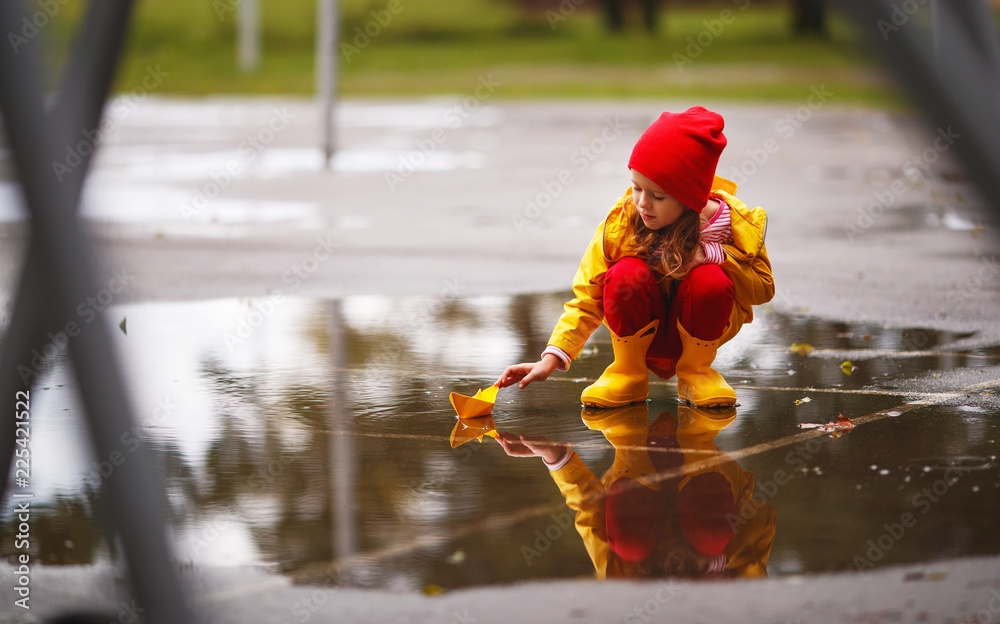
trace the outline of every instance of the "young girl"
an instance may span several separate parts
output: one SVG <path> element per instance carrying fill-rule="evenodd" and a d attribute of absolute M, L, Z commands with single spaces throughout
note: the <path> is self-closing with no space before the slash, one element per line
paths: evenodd
<path fill-rule="evenodd" d="M 574 278 L 574 299 L 568 303 L 539 361 L 508 366 L 495 384 L 503 388 L 517 382 L 522 390 L 535 380 L 545 380 L 555 369 L 566 371 L 602 320 L 611 329 L 614 361 L 595 383 L 584 389 L 580 400 L 590 407 L 617 407 L 648 398 L 648 369 L 666 380 L 677 374 L 679 399 L 701 407 L 735 405 L 735 392 L 711 366 L 719 346 L 733 337 L 753 316 L 752 306 L 768 302 L 774 293 L 771 269 L 764 245 L 766 215 L 760 207 L 751 209 L 734 197 L 736 185 L 714 175 L 726 139 L 721 115 L 696 106 L 680 114 L 665 112 L 639 137 L 628 164 L 632 185 L 598 227 Z"/>

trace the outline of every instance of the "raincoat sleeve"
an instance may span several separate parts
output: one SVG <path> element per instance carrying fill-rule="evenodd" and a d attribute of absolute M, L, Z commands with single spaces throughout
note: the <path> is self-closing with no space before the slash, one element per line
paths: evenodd
<path fill-rule="evenodd" d="M 604 237 L 607 218 L 597 229 L 583 256 L 573 281 L 574 298 L 564 305 L 564 311 L 547 343 L 561 349 L 575 361 L 590 336 L 600 325 L 604 319 L 603 292 L 605 275 L 609 265 L 604 248 Z"/>
<path fill-rule="evenodd" d="M 765 576 L 776 527 L 776 516 L 773 506 L 763 500 L 752 498 L 754 483 L 753 473 L 739 469 L 737 479 L 740 488 L 736 502 L 737 516 L 730 521 L 735 529 L 735 536 L 726 551 L 728 561 L 727 568 L 735 571 L 738 576 L 759 577 Z"/>
<path fill-rule="evenodd" d="M 721 266 L 733 282 L 735 299 L 745 308 L 749 310 L 750 306 L 764 304 L 771 300 L 774 294 L 774 286 L 771 266 L 764 242 L 766 230 L 766 213 L 759 207 L 750 210 L 741 202 L 732 198 L 735 205 L 731 204 L 731 219 L 734 243 L 723 245 L 726 257 Z"/>
<path fill-rule="evenodd" d="M 600 576 L 607 565 L 608 553 L 605 519 L 605 489 L 603 484 L 586 466 L 574 451 L 569 462 L 563 467 L 550 473 L 560 490 L 569 508 L 575 512 L 575 527 L 583 540 L 586 549 Z"/>

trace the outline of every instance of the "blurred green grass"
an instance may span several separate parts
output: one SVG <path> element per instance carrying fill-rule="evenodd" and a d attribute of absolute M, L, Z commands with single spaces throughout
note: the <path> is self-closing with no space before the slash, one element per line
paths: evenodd
<path fill-rule="evenodd" d="M 482 76 L 502 84 L 495 94 L 500 97 L 546 98 L 629 97 L 701 97 L 747 101 L 799 100 L 822 83 L 841 102 L 896 106 L 901 100 L 875 63 L 863 52 L 853 27 L 832 13 L 828 38 L 792 36 L 788 3 L 714 2 L 664 7 L 659 32 L 651 37 L 633 20 L 625 34 L 608 34 L 593 7 L 596 3 L 585 3 L 552 27 L 543 10 L 527 11 L 513 0 L 341 0 L 341 43 L 366 44 L 358 35 L 367 26 L 378 33 L 363 47 L 340 52 L 339 88 L 344 97 L 472 94 Z M 149 65 L 169 74 L 156 89 L 157 94 L 314 94 L 316 0 L 261 0 L 262 60 L 256 71 L 245 75 L 236 67 L 235 9 L 242 0 L 139 0 L 118 82 L 118 91 L 128 91 L 141 84 Z M 78 26 L 82 2 L 73 1 L 59 12 L 48 33 L 54 65 L 65 59 L 72 31 Z M 373 12 L 385 11 L 390 1 L 401 8 L 384 26 L 374 21 Z M 679 69 L 676 54 L 692 60 Z M 722 10 L 732 10 L 732 19 L 722 23 Z"/>

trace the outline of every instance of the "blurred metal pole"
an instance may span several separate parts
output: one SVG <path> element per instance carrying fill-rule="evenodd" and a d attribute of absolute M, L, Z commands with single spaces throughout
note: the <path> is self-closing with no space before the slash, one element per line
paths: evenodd
<path fill-rule="evenodd" d="M 1000 43 L 997 32 L 997 21 L 994 13 L 986 3 L 978 1 L 960 5 L 964 10 L 960 15 L 964 20 L 973 42 L 978 49 L 980 56 L 994 75 L 994 80 L 1000 83 Z"/>
<path fill-rule="evenodd" d="M 932 43 L 935 56 L 940 68 L 942 61 L 942 55 L 945 49 L 945 41 L 949 38 L 943 30 L 940 15 L 941 10 L 940 5 L 941 0 L 930 0 L 931 6 L 930 27 Z"/>
<path fill-rule="evenodd" d="M 335 149 L 334 140 L 334 108 L 337 98 L 338 71 L 337 52 L 339 25 L 338 0 L 318 0 L 318 13 L 320 18 L 318 22 L 316 62 L 317 71 L 316 80 L 316 89 L 320 96 L 323 136 L 324 168 L 330 169 Z"/>
<path fill-rule="evenodd" d="M 333 559 L 337 560 L 358 552 L 356 488 L 357 458 L 354 446 L 355 438 L 348 434 L 353 431 L 353 421 L 347 407 L 347 371 L 348 363 L 343 315 L 340 301 L 336 300 L 330 303 L 330 348 L 332 359 L 333 376 L 329 409 L 331 486 L 331 516 L 333 527 Z M 344 574 L 347 578 L 341 580 L 343 584 L 350 584 L 351 569 L 346 569 Z"/>
<path fill-rule="evenodd" d="M 117 8 L 111 5 L 103 11 L 91 4 L 73 45 L 67 67 L 64 72 L 53 108 L 46 112 L 56 134 L 70 132 L 70 128 L 98 129 L 104 101 L 114 75 L 122 35 L 126 28 L 130 2 L 118 2 Z M 59 332 L 66 323 L 60 324 L 54 312 L 56 305 L 47 291 L 37 287 L 45 278 L 39 246 L 32 240 L 16 296 L 12 320 L 5 339 L 5 350 L 0 356 L 0 397 L 14 396 L 17 391 L 30 390 L 31 384 L 18 380 L 17 365 L 31 361 L 33 348 L 40 349 L 47 343 L 47 334 Z M 63 174 L 60 184 L 65 186 L 67 196 L 78 197 L 91 159 L 87 154 L 78 166 Z M 0 437 L 0 463 L 8 468 L 14 449 L 14 438 Z M 110 44 L 88 52 L 89 40 L 85 34 L 96 38 L 120 41 L 117 46 Z M 7 480 L 0 482 L 0 499 L 6 490 Z M 3 144 L 7 143 L 5 130 Z"/>
<path fill-rule="evenodd" d="M 45 115 L 55 135 L 71 136 L 75 129 L 92 129 L 95 137 L 100 124 L 102 109 L 112 82 L 132 0 L 116 0 L 100 8 L 94 3 L 89 8 L 76 39 L 53 106 Z M 47 342 L 47 334 L 65 328 L 66 318 L 60 323 L 54 311 L 56 307 L 49 292 L 37 287 L 46 279 L 39 244 L 32 238 L 15 300 L 14 310 L 6 338 L 5 350 L 0 356 L 0 397 L 13 395 L 17 390 L 29 390 L 32 384 L 18 381 L 17 366 L 32 360 L 32 348 L 40 350 Z M 80 155 L 81 162 L 69 172 L 64 171 L 60 182 L 68 197 L 79 198 L 92 155 Z M 0 460 L 7 467 L 14 445 L 13 439 L 0 438 Z M 108 45 L 94 49 L 90 42 L 92 38 L 109 41 Z M 0 496 L 4 493 L 7 483 L 0 480 Z M 76 201 L 67 216 L 72 216 L 79 205 Z"/>
<path fill-rule="evenodd" d="M 949 143 L 993 210 L 1000 212 L 1000 124 L 997 119 L 1000 108 L 1000 81 L 992 60 L 998 48 L 997 35 L 991 11 L 979 0 L 952 0 L 936 3 L 934 18 L 944 33 L 948 33 L 947 52 L 936 59 L 926 42 L 930 36 L 917 20 L 908 18 L 888 0 L 839 0 L 853 16 L 863 32 L 868 35 L 873 49 L 881 56 L 893 74 L 937 128 L 941 139 Z M 991 16 L 984 22 L 983 15 Z"/>
<path fill-rule="evenodd" d="M 248 74 L 257 70 L 260 60 L 260 30 L 258 0 L 241 0 L 237 15 L 237 34 L 238 42 L 237 46 L 238 64 L 243 73 Z"/>
<path fill-rule="evenodd" d="M 43 109 L 43 83 L 40 58 L 33 46 L 0 49 L 0 113 L 4 118 L 12 158 L 31 217 L 31 246 L 19 287 L 19 298 L 8 334 L 18 338 L 7 343 L 0 363 L 0 400 L 15 400 L 11 388 L 30 387 L 32 380 L 19 378 L 20 368 L 30 369 L 30 349 L 43 347 L 39 334 L 55 323 L 66 328 L 79 303 L 97 291 L 90 250 L 75 215 L 79 192 L 98 134 L 100 115 L 120 53 L 132 5 L 131 0 L 92 0 L 77 38 L 72 60 L 54 111 L 47 115 Z M 124 543 L 124 552 L 135 596 L 147 612 L 146 620 L 156 624 L 194 621 L 183 596 L 166 540 L 166 507 L 149 452 L 141 446 L 104 482 L 104 499 Z M 106 457 L 117 450 L 121 433 L 130 430 L 134 423 L 103 313 L 67 341 L 98 457 Z M 22 2 L 0 2 L 0 31 L 15 32 L 27 19 Z M 63 177 L 56 165 L 67 161 L 70 152 L 80 159 Z M 0 420 L 6 424 L 8 411 L 4 409 Z M 6 438 L 1 452 L 7 455 Z"/>

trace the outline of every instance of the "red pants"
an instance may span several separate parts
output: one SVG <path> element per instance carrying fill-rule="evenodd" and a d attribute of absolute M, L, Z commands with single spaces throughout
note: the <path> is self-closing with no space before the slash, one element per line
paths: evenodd
<path fill-rule="evenodd" d="M 644 260 L 634 257 L 625 257 L 612 264 L 606 272 L 604 290 L 604 309 L 607 325 L 619 336 L 631 336 L 654 319 L 660 319 L 660 325 L 647 353 L 647 364 L 657 375 L 667 378 L 673 376 L 673 369 L 681 351 L 680 336 L 676 326 L 678 320 L 692 336 L 706 340 L 714 340 L 722 335 L 730 318 L 734 301 L 733 283 L 719 265 L 707 264 L 696 267 L 678 285 L 668 309 L 667 304 L 656 275 Z"/>

